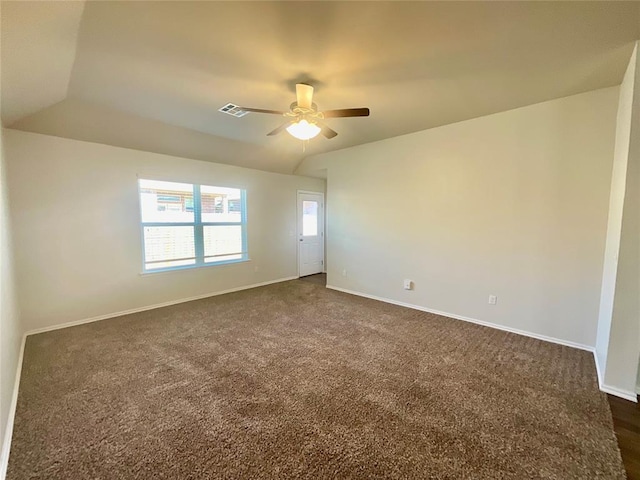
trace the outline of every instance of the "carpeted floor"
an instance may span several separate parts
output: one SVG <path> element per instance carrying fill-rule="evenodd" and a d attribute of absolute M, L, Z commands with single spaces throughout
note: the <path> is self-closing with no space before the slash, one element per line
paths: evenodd
<path fill-rule="evenodd" d="M 285 478 L 556 479 L 625 479 L 606 396 L 598 391 L 592 354 L 496 330 L 328 290 L 311 282 L 292 281 L 28 337 L 7 479 L 124 479 Z"/>

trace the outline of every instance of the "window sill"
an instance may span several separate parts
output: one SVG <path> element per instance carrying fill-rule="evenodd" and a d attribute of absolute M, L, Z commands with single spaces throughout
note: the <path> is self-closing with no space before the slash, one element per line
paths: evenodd
<path fill-rule="evenodd" d="M 143 271 L 138 274 L 141 276 L 146 276 L 179 271 L 192 270 L 207 269 L 213 267 L 227 266 L 232 265 L 251 262 L 251 258 L 245 258 L 247 259 L 229 260 L 220 262 L 204 264 L 181 266 L 158 269 L 155 270 Z"/>

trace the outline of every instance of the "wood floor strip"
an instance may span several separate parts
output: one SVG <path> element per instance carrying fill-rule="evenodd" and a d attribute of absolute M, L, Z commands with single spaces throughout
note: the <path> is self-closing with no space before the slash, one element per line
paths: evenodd
<path fill-rule="evenodd" d="M 614 428 L 621 452 L 624 465 L 627 472 L 628 480 L 640 480 L 640 403 L 634 403 L 608 394 L 608 398 L 612 413 L 614 424 Z"/>

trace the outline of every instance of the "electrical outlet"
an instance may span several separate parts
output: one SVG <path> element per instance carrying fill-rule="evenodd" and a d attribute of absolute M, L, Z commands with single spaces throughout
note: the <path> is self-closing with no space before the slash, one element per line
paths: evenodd
<path fill-rule="evenodd" d="M 406 290 L 412 290 L 413 288 L 413 282 L 409 279 L 404 279 L 403 284 L 403 288 Z"/>
<path fill-rule="evenodd" d="M 254 272 L 257 272 L 255 273 L 259 272 L 259 268 L 256 264 L 256 266 L 254 266 Z"/>
<path fill-rule="evenodd" d="M 348 270 L 344 269 L 342 271 L 342 276 L 345 277 L 347 276 L 347 271 Z"/>
<path fill-rule="evenodd" d="M 497 301 L 497 296 L 493 295 L 489 295 L 488 304 L 492 305 L 496 305 Z"/>

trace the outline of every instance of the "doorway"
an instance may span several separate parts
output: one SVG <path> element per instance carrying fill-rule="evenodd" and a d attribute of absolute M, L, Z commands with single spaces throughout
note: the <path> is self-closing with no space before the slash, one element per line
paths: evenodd
<path fill-rule="evenodd" d="M 297 207 L 298 255 L 298 272 L 300 277 L 321 273 L 324 271 L 324 194 L 315 192 L 298 191 L 297 200 Z"/>

